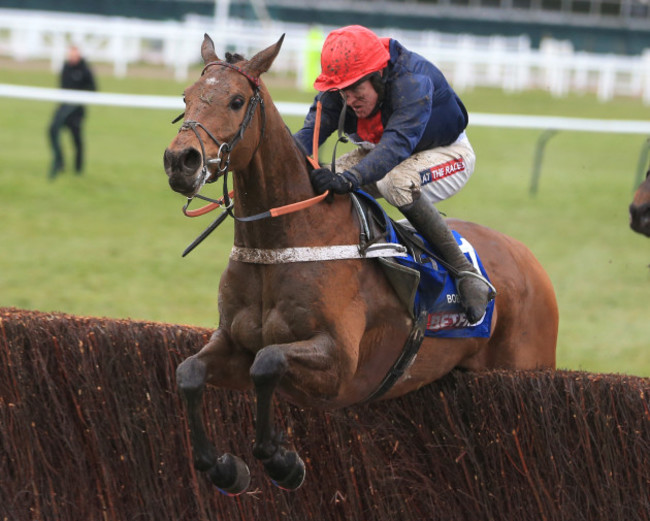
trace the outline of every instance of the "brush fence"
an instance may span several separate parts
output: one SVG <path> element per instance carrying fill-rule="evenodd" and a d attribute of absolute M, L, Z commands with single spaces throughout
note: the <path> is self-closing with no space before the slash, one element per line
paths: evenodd
<path fill-rule="evenodd" d="M 288 493 L 273 487 L 252 455 L 254 395 L 213 389 L 204 394 L 209 435 L 220 451 L 241 455 L 253 472 L 250 491 L 234 499 L 222 495 L 192 469 L 187 426 L 174 379 L 176 365 L 206 342 L 211 331 L 189 326 L 83 317 L 3 308 L 0 317 L 0 521 L 230 520 L 353 520 L 357 521 L 410 520 L 650 520 L 650 379 L 567 371 L 455 373 L 403 398 L 331 412 L 305 410 L 277 401 L 276 411 L 307 466 L 307 480 L 297 492 Z"/>

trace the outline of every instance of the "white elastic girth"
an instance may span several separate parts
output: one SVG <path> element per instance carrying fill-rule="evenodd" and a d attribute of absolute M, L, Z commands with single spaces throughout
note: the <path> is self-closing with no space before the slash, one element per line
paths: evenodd
<path fill-rule="evenodd" d="M 244 248 L 233 246 L 230 256 L 230 260 L 256 264 L 276 264 L 298 262 L 305 262 L 383 257 L 402 257 L 407 256 L 407 250 L 404 246 L 394 243 L 380 243 L 368 247 L 362 255 L 358 245 L 346 245 L 315 247 L 302 247 L 278 249 L 264 249 Z"/>

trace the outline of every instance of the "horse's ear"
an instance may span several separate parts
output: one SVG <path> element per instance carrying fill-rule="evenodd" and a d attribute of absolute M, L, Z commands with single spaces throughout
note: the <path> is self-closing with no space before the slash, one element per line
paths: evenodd
<path fill-rule="evenodd" d="M 205 64 L 219 60 L 216 54 L 213 40 L 206 33 L 204 36 L 204 40 L 201 47 L 201 55 L 203 59 Z"/>
<path fill-rule="evenodd" d="M 244 68 L 248 73 L 255 77 L 259 77 L 263 73 L 269 70 L 274 60 L 278 54 L 282 45 L 285 35 L 283 34 L 277 42 L 257 54 L 248 61 Z"/>

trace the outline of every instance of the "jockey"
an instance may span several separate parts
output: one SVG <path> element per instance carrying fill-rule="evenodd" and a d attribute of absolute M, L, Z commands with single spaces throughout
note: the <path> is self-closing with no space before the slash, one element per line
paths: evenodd
<path fill-rule="evenodd" d="M 334 174 L 329 168 L 314 169 L 310 175 L 315 191 L 321 193 L 327 190 L 342 194 L 361 188 L 376 197 L 382 197 L 401 211 L 418 231 L 436 248 L 443 258 L 459 275 L 455 282 L 469 323 L 477 323 L 484 314 L 488 303 L 494 296 L 488 285 L 464 255 L 434 204 L 450 197 L 461 189 L 474 171 L 475 154 L 465 132 L 469 117 L 465 107 L 437 67 L 422 57 L 408 50 L 395 39 L 381 38 L 365 27 L 353 25 L 332 31 L 325 40 L 321 55 L 321 73 L 313 85 L 319 92 L 305 119 L 303 127 L 293 136 L 307 150 L 311 150 L 316 116 L 316 103 L 321 100 L 322 111 L 319 139 L 319 146 L 340 127 L 359 147 L 337 160 L 337 166 L 341 173 Z"/>

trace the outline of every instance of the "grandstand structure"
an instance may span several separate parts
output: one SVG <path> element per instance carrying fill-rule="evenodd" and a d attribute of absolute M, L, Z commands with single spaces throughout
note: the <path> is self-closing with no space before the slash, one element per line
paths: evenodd
<path fill-rule="evenodd" d="M 568 40 L 577 51 L 627 55 L 638 55 L 650 46 L 650 0 L 356 0 L 352 2 L 345 0 L 208 0 L 113 0 L 109 1 L 81 0 L 1 0 L 2 8 L 71 12 L 107 16 L 118 16 L 160 20 L 181 20 L 188 15 L 213 16 L 217 9 L 226 10 L 232 17 L 260 21 L 276 21 L 319 24 L 325 26 L 339 26 L 356 23 L 376 28 L 393 28 L 422 31 L 436 31 L 456 34 L 467 33 L 482 36 L 492 35 L 511 36 L 526 34 L 536 48 L 545 39 Z"/>
<path fill-rule="evenodd" d="M 648 0 L 357 0 L 353 3 L 343 0 L 331 0 L 319 8 L 320 0 L 267 0 L 268 11 L 276 16 L 289 21 L 297 21 L 316 16 L 321 22 L 337 20 L 333 25 L 344 25 L 352 20 L 361 18 L 368 21 L 367 25 L 374 27 L 395 27 L 418 30 L 431 30 L 453 33 L 468 33 L 481 36 L 500 35 L 508 37 L 524 34 L 530 38 L 534 47 L 539 47 L 542 41 L 549 38 L 570 41 L 576 50 L 590 52 L 624 54 L 639 54 L 650 47 L 650 6 Z"/>

